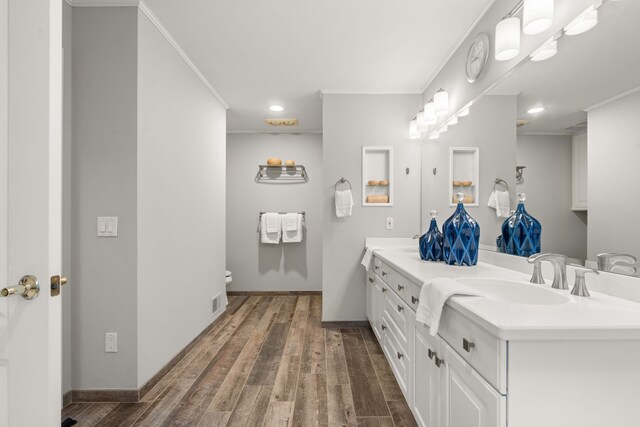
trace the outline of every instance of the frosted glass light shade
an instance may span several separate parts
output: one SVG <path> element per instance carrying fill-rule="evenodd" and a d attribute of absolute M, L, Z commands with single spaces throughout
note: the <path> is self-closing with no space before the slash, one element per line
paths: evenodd
<path fill-rule="evenodd" d="M 444 124 L 446 125 L 441 126 L 438 130 L 439 135 L 440 134 L 444 133 L 448 131 L 448 125 Z"/>
<path fill-rule="evenodd" d="M 434 101 L 430 101 L 424 105 L 424 120 L 427 125 L 433 125 L 437 123 L 436 107 L 435 106 Z"/>
<path fill-rule="evenodd" d="M 586 10 L 568 24 L 564 29 L 566 35 L 577 35 L 585 32 L 591 29 L 597 25 L 598 21 L 598 12 L 593 5 Z"/>
<path fill-rule="evenodd" d="M 424 113 L 425 112 L 422 111 L 418 112 L 416 117 L 417 127 L 419 131 L 426 131 L 428 127 L 428 126 L 424 120 Z"/>
<path fill-rule="evenodd" d="M 419 139 L 421 135 L 419 130 L 418 129 L 417 119 L 414 119 L 410 121 L 410 128 L 409 132 L 410 136 L 410 139 Z"/>
<path fill-rule="evenodd" d="M 470 112 L 470 108 L 468 107 L 466 107 L 458 113 L 458 117 L 464 117 L 468 116 Z"/>
<path fill-rule="evenodd" d="M 516 17 L 511 17 L 503 20 L 496 25 L 495 44 L 495 59 L 499 61 L 506 61 L 514 58 L 520 53 L 520 19 Z"/>
<path fill-rule="evenodd" d="M 541 33 L 550 27 L 553 23 L 554 9 L 554 0 L 524 0 L 523 25 L 523 33 L 531 35 Z"/>
<path fill-rule="evenodd" d="M 434 96 L 434 102 L 436 115 L 444 115 L 448 113 L 449 107 L 449 99 L 448 92 L 442 89 L 440 89 Z"/>
<path fill-rule="evenodd" d="M 557 40 L 549 40 L 542 46 L 532 53 L 530 57 L 532 61 L 542 61 L 550 58 L 554 56 L 557 52 Z"/>
<path fill-rule="evenodd" d="M 453 116 L 447 123 L 448 126 L 450 126 L 454 125 L 458 123 L 458 116 Z"/>

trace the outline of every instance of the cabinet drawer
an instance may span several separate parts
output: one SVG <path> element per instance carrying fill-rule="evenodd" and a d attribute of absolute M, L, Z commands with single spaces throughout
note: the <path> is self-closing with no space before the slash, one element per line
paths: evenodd
<path fill-rule="evenodd" d="M 374 272 L 380 276 L 381 275 L 382 261 L 380 258 L 374 256 L 373 261 L 373 268 Z"/>
<path fill-rule="evenodd" d="M 484 378 L 501 393 L 506 394 L 506 342 L 498 339 L 453 309 L 445 307 L 442 313 L 438 334 L 466 361 Z"/>
<path fill-rule="evenodd" d="M 398 383 L 407 401 L 409 401 L 409 387 L 411 359 L 409 354 L 405 347 L 400 343 L 396 335 L 394 326 L 390 326 L 385 329 L 384 351 Z M 392 323 L 385 312 L 383 323 L 388 324 Z"/>
<path fill-rule="evenodd" d="M 393 291 L 415 311 L 418 305 L 418 300 L 420 292 L 421 286 L 417 284 L 394 268 L 383 262 L 382 270 L 386 273 L 386 277 L 385 281 Z"/>
<path fill-rule="evenodd" d="M 384 302 L 384 312 L 392 321 L 397 330 L 396 333 L 398 339 L 404 347 L 405 349 L 409 349 L 410 338 L 411 316 L 414 316 L 413 313 L 409 313 L 410 309 L 399 297 L 398 295 L 388 288 L 388 285 L 384 285 L 387 289 L 387 297 Z"/>

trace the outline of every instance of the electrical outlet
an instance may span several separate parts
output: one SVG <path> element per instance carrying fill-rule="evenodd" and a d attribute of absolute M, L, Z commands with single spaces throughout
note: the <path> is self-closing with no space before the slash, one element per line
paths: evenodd
<path fill-rule="evenodd" d="M 388 230 L 392 230 L 394 227 L 394 222 L 393 217 L 387 217 L 386 220 L 386 229 Z"/>
<path fill-rule="evenodd" d="M 118 351 L 117 348 L 117 333 L 113 332 L 108 332 L 106 333 L 105 334 L 105 352 L 110 353 L 115 353 Z"/>

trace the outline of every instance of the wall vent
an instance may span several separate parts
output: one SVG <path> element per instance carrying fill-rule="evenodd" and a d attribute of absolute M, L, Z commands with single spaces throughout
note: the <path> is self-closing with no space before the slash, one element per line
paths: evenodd
<path fill-rule="evenodd" d="M 212 299 L 212 313 L 216 314 L 215 313 L 220 310 L 220 306 L 221 294 L 219 294 L 213 298 Z"/>
<path fill-rule="evenodd" d="M 298 119 L 294 118 L 284 118 L 282 119 L 265 119 L 265 122 L 270 126 L 279 127 L 286 126 L 284 127 L 297 126 L 298 124 Z"/>

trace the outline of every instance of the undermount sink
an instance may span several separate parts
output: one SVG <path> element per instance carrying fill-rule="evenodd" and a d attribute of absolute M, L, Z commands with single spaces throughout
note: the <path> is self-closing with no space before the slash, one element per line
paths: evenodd
<path fill-rule="evenodd" d="M 486 278 L 465 278 L 456 280 L 478 290 L 484 297 L 498 301 L 517 304 L 540 305 L 557 305 L 569 302 L 569 298 L 566 296 L 540 286 L 541 285 L 530 284 L 509 280 Z"/>

